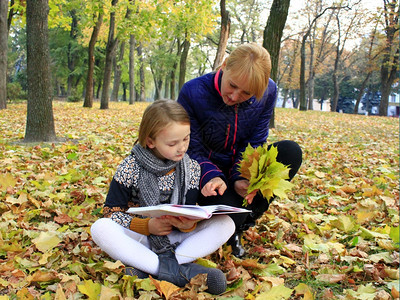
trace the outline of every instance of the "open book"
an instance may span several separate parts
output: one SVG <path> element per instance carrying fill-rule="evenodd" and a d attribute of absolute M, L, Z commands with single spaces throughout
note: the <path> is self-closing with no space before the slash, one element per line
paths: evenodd
<path fill-rule="evenodd" d="M 208 219 L 214 214 L 246 213 L 250 213 L 251 211 L 246 209 L 234 207 L 226 205 L 211 205 L 207 206 L 187 205 L 161 204 L 163 205 L 152 206 L 146 207 L 138 207 L 130 208 L 126 211 L 129 213 L 141 215 L 149 217 L 159 217 L 165 215 L 177 216 L 181 216 L 194 219 Z"/>

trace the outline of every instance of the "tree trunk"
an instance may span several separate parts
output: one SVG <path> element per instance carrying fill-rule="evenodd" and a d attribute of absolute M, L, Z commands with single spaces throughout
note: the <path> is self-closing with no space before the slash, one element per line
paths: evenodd
<path fill-rule="evenodd" d="M 110 19 L 108 39 L 106 49 L 106 54 L 104 71 L 103 84 L 103 88 L 102 92 L 101 99 L 100 109 L 109 109 L 109 91 L 111 79 L 112 67 L 112 62 L 115 55 L 115 50 L 118 39 L 114 38 L 115 24 L 115 12 L 111 11 L 110 15 Z M 115 7 L 119 0 L 112 0 L 112 6 Z"/>
<path fill-rule="evenodd" d="M 27 72 L 28 94 L 27 117 L 25 137 L 24 142 L 33 142 L 52 141 L 56 140 L 52 105 L 50 71 L 50 59 L 48 39 L 48 15 L 49 11 L 48 0 L 27 0 L 26 16 L 27 48 Z"/>
<path fill-rule="evenodd" d="M 15 13 L 13 8 L 12 8 L 14 5 L 15 0 L 14 2 L 14 0 L 10 0 L 10 10 L 8 14 L 8 19 L 6 15 L 7 21 L 7 29 L 9 33 L 9 31 L 11 26 L 12 20 L 13 17 Z M 8 3 L 8 1 L 0 1 L 0 2 L 4 2 Z"/>
<path fill-rule="evenodd" d="M 359 93 L 357 97 L 356 102 L 353 113 L 356 114 L 358 114 L 359 106 L 361 99 L 364 93 L 365 88 L 369 79 L 372 74 L 372 72 L 368 72 L 367 76 L 366 77 L 362 83 Z"/>
<path fill-rule="evenodd" d="M 71 16 L 71 20 L 70 39 L 68 43 L 67 52 L 67 65 L 69 72 L 67 80 L 67 96 L 71 96 L 73 87 L 74 86 L 73 81 L 75 76 L 73 74 L 75 70 L 76 60 L 77 59 L 74 48 L 74 45 L 76 42 L 78 30 L 78 22 L 75 9 L 70 11 Z"/>
<path fill-rule="evenodd" d="M 300 81 L 300 96 L 299 94 L 300 110 L 302 111 L 306 111 L 307 109 L 307 103 L 305 89 L 306 84 L 305 83 L 305 62 L 306 58 L 305 51 L 305 46 L 307 39 L 310 34 L 315 22 L 328 10 L 331 9 L 336 9 L 341 7 L 326 7 L 322 12 L 315 16 L 306 32 L 305 33 L 302 39 L 301 48 L 301 54 Z"/>
<path fill-rule="evenodd" d="M 286 21 L 290 4 L 290 0 L 274 0 L 272 4 L 269 17 L 266 26 L 264 30 L 263 41 L 263 47 L 267 49 L 270 54 L 271 58 L 271 78 L 275 81 L 277 80 L 278 70 L 279 57 L 281 41 L 282 34 Z"/>
<path fill-rule="evenodd" d="M 288 82 L 286 91 L 287 93 L 285 97 L 284 96 L 283 107 L 286 107 L 287 96 L 288 96 L 291 85 L 293 78 L 293 72 L 296 67 L 296 59 L 298 51 L 298 46 L 301 44 L 297 42 L 296 43 L 294 47 L 293 54 L 290 61 L 289 71 L 288 78 Z M 293 108 L 295 108 L 294 97 L 293 95 L 292 100 L 292 104 Z"/>
<path fill-rule="evenodd" d="M 89 42 L 88 55 L 88 70 L 86 84 L 86 89 L 85 98 L 83 107 L 93 108 L 94 83 L 94 78 L 93 80 L 94 72 L 95 59 L 94 55 L 95 45 L 97 41 L 103 19 L 103 15 L 100 11 L 95 27 L 93 29 L 91 37 Z"/>
<path fill-rule="evenodd" d="M 165 99 L 169 99 L 169 84 L 170 84 L 169 82 L 170 78 L 168 73 L 165 77 L 164 93 L 164 97 Z"/>
<path fill-rule="evenodd" d="M 162 84 L 163 84 L 162 79 L 157 77 L 157 73 L 152 66 L 152 64 L 150 64 L 151 74 L 152 72 L 154 84 L 155 89 L 154 100 L 158 100 L 161 98 Z"/>
<path fill-rule="evenodd" d="M 268 50 L 271 57 L 271 79 L 275 81 L 277 80 L 278 72 L 279 55 L 282 35 L 283 31 L 286 21 L 290 4 L 290 0 L 274 0 L 272 4 L 270 12 L 266 26 L 264 30 L 263 39 L 263 47 Z M 274 112 L 269 125 L 271 129 L 275 127 L 274 116 Z"/>
<path fill-rule="evenodd" d="M 303 37 L 302 39 L 301 48 L 300 53 L 301 51 L 301 56 L 300 77 L 300 95 L 299 97 L 300 111 L 306 111 L 307 109 L 307 102 L 305 92 L 305 85 L 306 87 L 305 80 L 305 58 L 306 60 L 305 53 L 305 44 L 307 39 L 310 32 L 309 30 Z"/>
<path fill-rule="evenodd" d="M 122 101 L 126 102 L 127 100 L 127 83 L 125 82 L 122 83 L 123 92 Z"/>
<path fill-rule="evenodd" d="M 114 58 L 114 77 L 113 88 L 111 96 L 111 101 L 118 101 L 119 87 L 120 87 L 122 71 L 121 65 L 120 63 L 122 62 L 124 55 L 125 47 L 125 43 L 123 40 L 120 45 L 120 50 L 118 58 L 118 60 L 116 56 Z"/>
<path fill-rule="evenodd" d="M 333 87 L 333 94 L 331 100 L 331 112 L 335 112 L 337 111 L 337 107 L 339 95 L 339 85 L 338 78 L 339 62 L 341 54 L 340 45 L 341 41 L 341 37 L 340 24 L 338 15 L 336 15 L 338 27 L 338 38 L 336 50 L 336 55 L 334 63 L 334 67 L 332 75 Z"/>
<path fill-rule="evenodd" d="M 339 65 L 340 53 L 340 36 L 339 37 L 338 42 L 336 50 L 336 54 L 332 76 L 333 88 L 333 94 L 331 98 L 331 107 L 330 111 L 332 112 L 336 112 L 337 111 L 337 107 L 339 95 L 339 87 L 338 76 L 337 74 Z M 340 32 L 339 30 L 339 36 Z"/>
<path fill-rule="evenodd" d="M 292 95 L 293 107 L 297 109 L 299 108 L 300 100 L 300 90 L 296 90 L 295 92 L 292 92 Z"/>
<path fill-rule="evenodd" d="M 288 89 L 284 89 L 283 92 L 284 92 L 283 97 L 282 109 L 283 108 L 287 107 L 286 106 L 287 99 L 288 95 Z"/>
<path fill-rule="evenodd" d="M 114 61 L 114 75 L 113 90 L 111 96 L 111 101 L 118 101 L 119 88 L 120 86 L 122 72 L 121 63 L 123 61 L 125 49 L 125 41 L 121 41 L 119 56 L 118 61 L 115 56 Z M 131 10 L 128 6 L 125 16 L 126 21 L 130 18 Z"/>
<path fill-rule="evenodd" d="M 176 98 L 175 94 L 176 82 L 176 75 L 177 63 L 177 59 L 176 59 L 173 65 L 172 70 L 170 74 L 170 99 L 171 99 L 175 100 Z M 178 39 L 177 44 L 177 54 L 176 56 L 177 58 L 181 56 L 181 53 L 182 49 L 180 41 Z"/>
<path fill-rule="evenodd" d="M 179 77 L 179 92 L 185 82 L 186 68 L 186 64 L 189 51 L 190 47 L 190 42 L 188 38 L 187 39 L 187 34 L 185 34 L 185 40 L 184 40 L 182 53 L 180 59 L 179 70 L 180 68 Z"/>
<path fill-rule="evenodd" d="M 0 1 L 0 109 L 7 109 L 7 63 L 8 41 L 8 30 L 7 23 L 8 5 L 8 1 Z"/>
<path fill-rule="evenodd" d="M 379 109 L 379 116 L 387 116 L 388 110 L 388 105 L 391 88 L 395 79 L 397 78 L 397 74 L 399 61 L 399 44 L 398 39 L 399 38 L 395 39 L 395 34 L 398 29 L 399 6 L 397 0 L 391 0 L 391 2 L 388 0 L 384 0 L 384 11 L 386 27 L 385 29 L 386 35 L 386 46 L 384 50 L 383 57 L 381 65 L 381 99 Z"/>
<path fill-rule="evenodd" d="M 309 69 L 308 88 L 308 110 L 313 110 L 314 89 L 314 48 L 315 38 L 316 22 L 315 25 L 313 29 L 312 39 L 310 43 L 310 53 L 309 58 L 310 56 Z"/>
<path fill-rule="evenodd" d="M 338 101 L 339 95 L 339 85 L 336 70 L 334 70 L 332 75 L 333 89 L 333 94 L 331 98 L 331 107 L 330 111 L 332 112 L 336 112 L 337 108 Z"/>
<path fill-rule="evenodd" d="M 135 54 L 134 54 L 136 46 L 135 36 L 134 35 L 130 35 L 129 46 L 129 104 L 133 104 L 135 101 L 135 79 L 134 60 Z"/>
<path fill-rule="evenodd" d="M 102 82 L 100 79 L 97 85 L 96 93 L 96 97 L 94 98 L 99 99 L 100 97 L 100 95 L 102 87 Z"/>
<path fill-rule="evenodd" d="M 142 102 L 146 101 L 145 92 L 145 82 L 144 63 L 142 51 L 142 43 L 140 42 L 138 47 L 137 48 L 138 55 L 140 66 L 139 70 L 140 86 L 140 93 L 139 98 Z"/>
<path fill-rule="evenodd" d="M 173 69 L 170 74 L 170 99 L 171 99 L 175 100 L 176 98 L 175 88 L 176 84 L 176 69 Z"/>
<path fill-rule="evenodd" d="M 221 23 L 221 28 L 219 41 L 216 55 L 215 60 L 213 66 L 213 70 L 215 70 L 220 66 L 221 66 L 223 61 L 227 44 L 230 30 L 230 25 L 231 21 L 230 20 L 229 11 L 226 10 L 226 1 L 224 0 L 220 0 Z"/>
<path fill-rule="evenodd" d="M 312 71 L 309 78 L 308 83 L 308 110 L 313 110 L 314 94 L 314 72 Z"/>

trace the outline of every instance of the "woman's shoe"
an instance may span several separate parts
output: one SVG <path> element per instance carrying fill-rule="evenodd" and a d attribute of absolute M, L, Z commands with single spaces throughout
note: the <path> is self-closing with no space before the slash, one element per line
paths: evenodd
<path fill-rule="evenodd" d="M 241 237 L 242 233 L 236 232 L 231 237 L 227 242 L 227 245 L 230 245 L 232 249 L 232 255 L 233 255 L 238 258 L 245 256 L 246 252 L 241 242 Z"/>

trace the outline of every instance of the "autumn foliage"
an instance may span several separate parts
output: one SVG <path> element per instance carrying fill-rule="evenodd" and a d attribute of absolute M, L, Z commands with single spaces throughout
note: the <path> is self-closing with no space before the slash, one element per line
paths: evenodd
<path fill-rule="evenodd" d="M 198 276 L 183 289 L 151 277 L 143 280 L 124 275 L 124 266 L 106 255 L 90 239 L 90 226 L 100 215 L 109 184 L 118 164 L 129 152 L 137 136 L 137 128 L 146 103 L 111 103 L 108 110 L 85 109 L 78 103 L 54 102 L 54 110 L 56 133 L 61 142 L 49 144 L 22 144 L 25 128 L 26 104 L 10 104 L 7 110 L 0 111 L 0 215 L 0 299 L 211 299 L 215 298 L 246 299 L 394 299 L 399 297 L 399 130 L 398 119 L 283 109 L 276 109 L 276 127 L 270 131 L 269 143 L 285 139 L 294 140 L 300 144 L 304 154 L 302 167 L 292 182 L 294 186 L 283 199 L 275 199 L 268 210 L 255 226 L 245 232 L 243 239 L 248 255 L 243 260 L 230 256 L 230 249 L 225 246 L 198 263 L 221 268 L 227 276 L 229 287 L 225 294 L 217 297 L 205 293 L 204 277 Z"/>
<path fill-rule="evenodd" d="M 249 186 L 247 191 L 249 194 L 255 191 L 259 191 L 268 202 L 272 199 L 274 195 L 282 199 L 288 198 L 287 197 L 286 191 L 290 190 L 294 185 L 288 181 L 290 168 L 281 163 L 276 160 L 278 153 L 276 146 L 271 146 L 269 150 L 266 142 L 265 144 L 254 149 L 249 143 L 242 155 L 242 159 L 239 164 L 239 169 L 241 176 L 249 180 Z M 247 201 L 243 204 L 247 205 Z"/>

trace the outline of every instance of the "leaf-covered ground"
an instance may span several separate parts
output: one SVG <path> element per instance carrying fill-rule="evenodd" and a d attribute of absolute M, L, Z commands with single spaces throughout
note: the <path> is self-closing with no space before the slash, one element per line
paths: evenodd
<path fill-rule="evenodd" d="M 226 246 L 200 262 L 222 268 L 230 283 L 226 294 L 216 297 L 203 292 L 202 278 L 198 278 L 186 287 L 179 289 L 172 285 L 152 279 L 141 280 L 124 275 L 122 264 L 114 261 L 106 255 L 92 242 L 89 229 L 94 220 L 101 216 L 101 208 L 111 179 L 119 162 L 128 154 L 137 135 L 137 128 L 146 103 L 140 103 L 130 106 L 125 103 L 111 103 L 110 110 L 84 109 L 80 103 L 53 102 L 57 136 L 68 139 L 61 143 L 28 145 L 21 144 L 25 130 L 26 108 L 25 104 L 10 104 L 7 110 L 0 111 L 0 246 L 0 299 L 244 299 L 394 299 L 399 297 L 399 119 L 360 116 L 332 113 L 304 112 L 288 109 L 276 109 L 276 128 L 270 131 L 269 142 L 285 139 L 296 140 L 304 150 L 304 163 L 293 181 L 295 185 L 287 200 L 274 201 L 269 210 L 256 225 L 245 233 L 243 240 L 249 254 L 242 260 L 232 257 Z"/>

